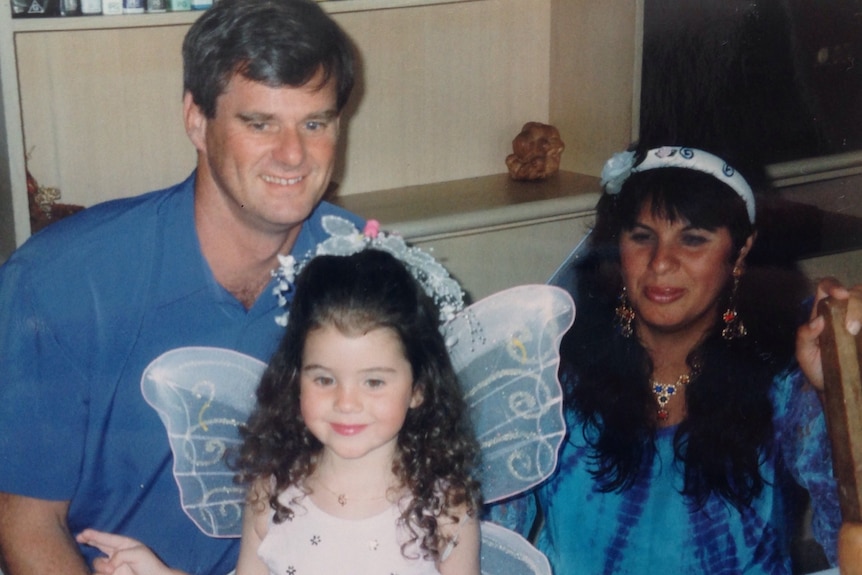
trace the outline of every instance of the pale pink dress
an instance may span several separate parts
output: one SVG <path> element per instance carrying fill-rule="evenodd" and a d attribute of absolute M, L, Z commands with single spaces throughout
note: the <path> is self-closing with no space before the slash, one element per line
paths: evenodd
<path fill-rule="evenodd" d="M 400 547 L 409 538 L 407 531 L 401 524 L 399 505 L 395 504 L 376 516 L 359 520 L 352 520 L 335 517 L 321 510 L 306 496 L 291 504 L 292 500 L 303 493 L 292 486 L 279 496 L 279 500 L 292 508 L 295 514 L 292 520 L 277 525 L 270 519 L 268 531 L 260 545 L 258 554 L 273 575 L 440 575 L 433 560 L 422 559 L 417 545 L 407 546 L 407 558 Z"/>

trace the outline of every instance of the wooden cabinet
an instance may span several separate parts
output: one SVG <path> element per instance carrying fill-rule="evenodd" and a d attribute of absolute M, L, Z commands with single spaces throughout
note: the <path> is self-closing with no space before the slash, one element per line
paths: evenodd
<path fill-rule="evenodd" d="M 408 205 L 417 186 L 503 174 L 512 139 L 527 120 L 556 124 L 567 146 L 562 169 L 596 177 L 606 156 L 628 144 L 636 130 L 639 68 L 640 0 L 339 0 L 321 3 L 355 40 L 362 62 L 362 77 L 345 122 L 343 153 L 335 177 L 340 198 L 382 190 L 402 190 L 396 202 Z M 11 19 L 10 0 L 0 0 L 0 262 L 29 236 L 25 166 L 42 185 L 59 188 L 63 202 L 88 206 L 109 198 L 132 195 L 170 185 L 186 176 L 194 165 L 194 151 L 181 129 L 181 40 L 198 12 L 57 18 Z"/>
<path fill-rule="evenodd" d="M 593 213 L 585 212 L 551 220 L 535 222 L 528 220 L 513 226 L 499 229 L 482 227 L 415 243 L 431 253 L 446 266 L 449 271 L 459 282 L 470 298 L 474 301 L 513 286 L 546 283 L 593 222 Z"/>
<path fill-rule="evenodd" d="M 536 182 L 514 182 L 505 174 L 480 177 L 349 196 L 337 199 L 339 204 L 365 217 L 378 219 L 385 227 L 435 255 L 459 281 L 469 296 L 476 300 L 511 286 L 532 283 L 545 283 L 592 225 L 595 205 L 600 193 L 599 178 L 566 171 L 562 171 L 547 180 Z M 398 202 L 404 196 L 411 198 L 409 203 Z"/>

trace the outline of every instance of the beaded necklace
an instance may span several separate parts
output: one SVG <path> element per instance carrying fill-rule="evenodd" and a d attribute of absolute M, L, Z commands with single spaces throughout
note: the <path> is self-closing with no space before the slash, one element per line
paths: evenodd
<path fill-rule="evenodd" d="M 649 379 L 652 391 L 656 398 L 657 406 L 657 412 L 659 420 L 663 421 L 668 419 L 670 413 L 665 409 L 670 397 L 674 396 L 681 387 L 687 385 L 691 380 L 692 374 L 683 374 L 678 377 L 675 383 L 663 384 L 653 379 Z"/>

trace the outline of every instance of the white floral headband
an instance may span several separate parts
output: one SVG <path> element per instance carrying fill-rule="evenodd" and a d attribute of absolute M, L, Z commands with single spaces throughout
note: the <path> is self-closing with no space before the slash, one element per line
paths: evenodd
<path fill-rule="evenodd" d="M 464 294 L 460 286 L 434 257 L 419 248 L 408 246 L 400 236 L 380 231 L 380 224 L 375 220 L 368 220 L 361 234 L 353 223 L 341 217 L 333 215 L 327 215 L 322 218 L 322 227 L 331 236 L 318 244 L 315 251 L 308 254 L 299 262 L 291 255 L 278 257 L 280 266 L 272 272 L 277 281 L 273 292 L 278 298 L 279 305 L 286 308 L 288 301 L 287 294 L 291 291 L 296 276 L 309 261 L 319 255 L 349 256 L 365 249 L 375 249 L 387 252 L 403 262 L 406 268 L 420 284 L 427 295 L 432 298 L 440 311 L 441 323 L 449 321 L 464 308 Z M 287 323 L 288 313 L 284 314 L 276 318 L 276 322 L 284 327 Z"/>
<path fill-rule="evenodd" d="M 755 199 L 751 188 L 744 178 L 721 158 L 705 151 L 692 148 L 666 146 L 649 150 L 641 162 L 635 165 L 636 156 L 634 151 L 627 151 L 614 154 L 606 163 L 601 173 L 601 184 L 605 193 L 612 195 L 619 194 L 623 184 L 632 173 L 671 167 L 689 169 L 709 174 L 731 187 L 745 202 L 750 223 L 755 224 Z"/>

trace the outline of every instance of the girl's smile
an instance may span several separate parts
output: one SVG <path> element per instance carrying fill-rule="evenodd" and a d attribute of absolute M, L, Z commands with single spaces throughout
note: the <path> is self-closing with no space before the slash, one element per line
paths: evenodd
<path fill-rule="evenodd" d="M 355 435 L 362 432 L 368 426 L 364 425 L 351 425 L 332 423 L 331 426 L 333 430 L 339 435 L 350 436 Z"/>

